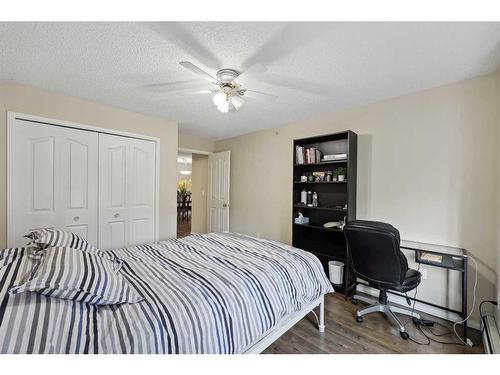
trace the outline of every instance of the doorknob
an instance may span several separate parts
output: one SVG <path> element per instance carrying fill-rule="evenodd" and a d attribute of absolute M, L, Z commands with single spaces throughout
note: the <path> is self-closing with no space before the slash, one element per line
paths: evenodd
<path fill-rule="evenodd" d="M 77 221 L 79 221 L 80 217 L 79 216 L 76 216 L 72 219 L 76 222 Z"/>
<path fill-rule="evenodd" d="M 119 216 L 119 213 L 115 213 L 114 216 L 116 218 L 120 217 Z"/>
<path fill-rule="evenodd" d="M 229 204 L 225 203 L 223 205 L 224 209 L 225 208 L 229 207 Z"/>

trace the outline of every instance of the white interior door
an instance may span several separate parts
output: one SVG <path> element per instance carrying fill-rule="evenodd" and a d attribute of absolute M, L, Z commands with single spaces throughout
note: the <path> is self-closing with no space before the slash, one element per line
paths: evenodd
<path fill-rule="evenodd" d="M 105 134 L 99 134 L 99 247 L 103 249 L 113 249 L 151 242 L 155 240 L 156 175 L 156 146 L 155 142 Z"/>
<path fill-rule="evenodd" d="M 98 235 L 98 133 L 65 128 L 61 128 L 60 145 L 61 189 L 60 193 L 62 222 L 59 226 L 85 238 L 92 244 L 97 245 Z"/>
<path fill-rule="evenodd" d="M 9 184 L 9 231 L 8 246 L 25 246 L 27 241 L 23 236 L 33 229 L 50 227 L 61 228 L 65 227 L 81 235 L 92 243 L 97 244 L 97 186 L 98 144 L 97 134 L 79 130 L 41 124 L 23 120 L 15 120 L 10 129 L 9 158 L 10 173 Z"/>
<path fill-rule="evenodd" d="M 127 246 L 129 242 L 129 216 L 128 201 L 129 189 L 128 185 L 129 145 L 129 139 L 125 137 L 116 136 L 104 134 L 99 134 L 99 247 L 105 250 L 119 248 Z"/>
<path fill-rule="evenodd" d="M 222 232 L 229 231 L 230 186 L 230 151 L 226 151 L 208 155 L 208 195 L 207 202 L 208 206 L 207 225 L 208 232 Z"/>
<path fill-rule="evenodd" d="M 155 203 L 156 181 L 155 182 L 156 155 L 155 142 L 136 139 L 129 139 L 129 153 L 130 153 L 128 173 L 129 183 L 129 214 L 130 222 L 129 245 L 145 244 L 154 240 L 155 236 Z"/>

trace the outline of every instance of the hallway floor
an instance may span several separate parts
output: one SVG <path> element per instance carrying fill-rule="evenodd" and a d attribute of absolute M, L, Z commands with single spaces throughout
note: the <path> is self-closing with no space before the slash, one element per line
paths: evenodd
<path fill-rule="evenodd" d="M 188 218 L 183 218 L 182 221 L 180 217 L 177 218 L 177 238 L 181 238 L 187 236 L 191 234 L 191 216 L 186 217 Z"/>

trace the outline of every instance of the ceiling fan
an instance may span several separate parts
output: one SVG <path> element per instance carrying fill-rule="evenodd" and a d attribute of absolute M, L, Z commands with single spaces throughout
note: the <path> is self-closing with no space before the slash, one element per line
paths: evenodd
<path fill-rule="evenodd" d="M 201 89 L 189 91 L 182 91 L 177 94 L 184 95 L 209 94 L 213 95 L 213 101 L 219 111 L 225 113 L 232 111 L 239 111 L 244 104 L 246 98 L 266 100 L 275 100 L 277 96 L 253 90 L 250 90 L 243 86 L 242 82 L 251 74 L 265 71 L 265 67 L 259 64 L 251 66 L 247 71 L 241 73 L 233 69 L 219 69 L 214 77 L 199 67 L 188 61 L 181 61 L 180 65 L 203 78 L 216 87 L 208 89 Z"/>

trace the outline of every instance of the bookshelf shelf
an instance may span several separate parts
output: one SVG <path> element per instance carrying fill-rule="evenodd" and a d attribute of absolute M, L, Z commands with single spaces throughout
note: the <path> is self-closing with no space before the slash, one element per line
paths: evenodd
<path fill-rule="evenodd" d="M 333 184 L 347 184 L 348 181 L 346 180 L 342 181 L 294 181 L 294 184 Z"/>
<path fill-rule="evenodd" d="M 313 229 L 316 230 L 327 231 L 332 232 L 343 233 L 343 231 L 341 229 L 337 228 L 326 228 L 322 226 L 307 224 L 302 224 L 294 223 L 295 227 L 296 226 Z"/>
<path fill-rule="evenodd" d="M 300 209 L 304 209 L 323 210 L 327 210 L 331 211 L 342 212 L 346 213 L 349 210 L 345 209 L 329 207 L 322 207 L 318 206 L 318 207 L 313 206 L 309 206 L 301 205 L 296 204 L 295 206 L 294 204 L 294 208 Z"/>
<path fill-rule="evenodd" d="M 328 274 L 328 262 L 332 260 L 340 261 L 345 263 L 344 279 L 341 287 L 334 285 L 337 291 L 349 295 L 355 285 L 355 277 L 350 269 L 345 239 L 342 229 L 322 227 L 324 223 L 341 221 L 345 217 L 348 221 L 356 219 L 356 186 L 357 164 L 357 134 L 351 131 L 346 131 L 338 133 L 318 136 L 293 140 L 293 174 L 292 187 L 293 193 L 292 202 L 292 245 L 315 254 L 323 265 L 326 273 Z M 342 174 L 337 168 L 344 169 L 345 181 L 301 181 L 301 177 L 320 174 L 319 178 L 323 180 L 321 172 L 328 174 Z M 301 194 L 305 190 L 312 193 L 316 192 L 318 199 L 318 206 L 314 207 L 301 204 Z M 308 160 L 314 155 L 312 161 L 318 160 L 324 156 L 334 154 L 346 154 L 348 159 L 332 160 L 309 163 L 301 163 Z M 295 224 L 294 219 L 299 212 L 309 218 L 309 224 Z M 333 208 L 337 206 L 343 206 L 347 203 L 347 209 Z"/>
<path fill-rule="evenodd" d="M 345 160 L 337 160 L 323 161 L 316 163 L 303 163 L 299 164 L 295 163 L 294 166 L 296 167 L 315 166 L 326 165 L 331 164 L 335 164 L 346 163 L 349 161 L 344 159 Z"/>

